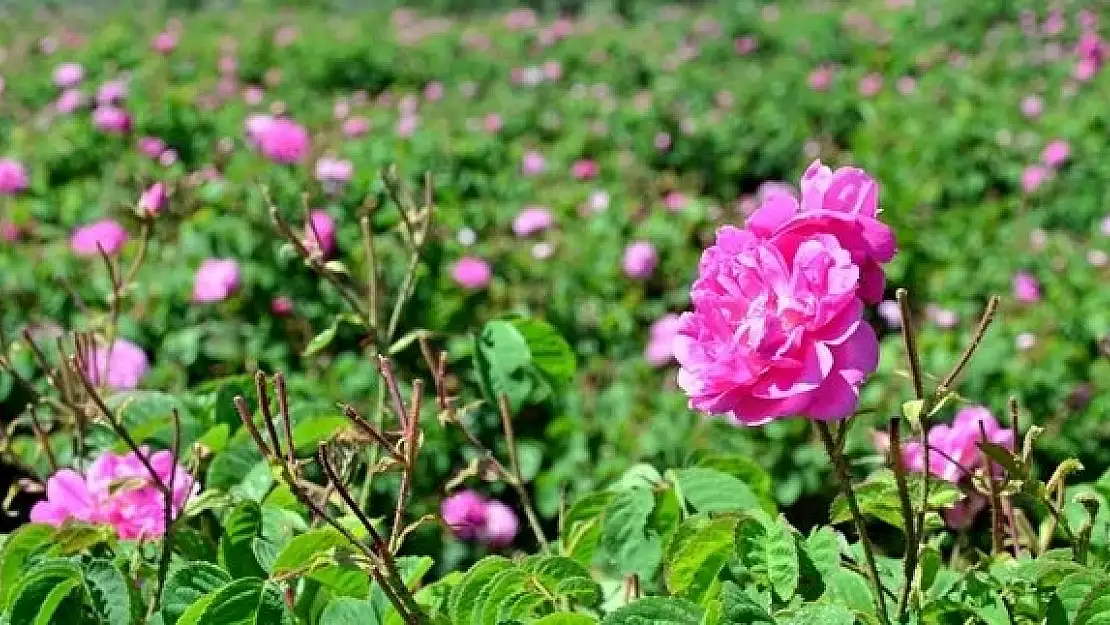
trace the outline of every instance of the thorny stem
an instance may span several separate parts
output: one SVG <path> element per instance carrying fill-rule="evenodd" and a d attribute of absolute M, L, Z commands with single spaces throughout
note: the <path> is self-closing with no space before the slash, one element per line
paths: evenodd
<path fill-rule="evenodd" d="M 524 481 L 519 461 L 512 421 L 512 414 L 508 396 L 502 393 L 498 398 L 498 405 L 506 440 L 512 473 L 510 482 L 518 492 L 526 517 L 541 548 L 545 552 L 549 550 L 549 544 L 545 536 L 540 522 L 534 509 Z"/>
<path fill-rule="evenodd" d="M 889 625 L 890 621 L 883 595 L 884 590 L 879 573 L 874 554 L 874 549 L 866 530 L 866 524 L 852 488 L 850 474 L 842 454 L 837 453 L 834 439 L 828 423 L 821 421 L 813 421 L 816 427 L 833 465 L 839 485 L 851 512 L 868 567 L 868 572 L 881 622 L 885 625 Z"/>

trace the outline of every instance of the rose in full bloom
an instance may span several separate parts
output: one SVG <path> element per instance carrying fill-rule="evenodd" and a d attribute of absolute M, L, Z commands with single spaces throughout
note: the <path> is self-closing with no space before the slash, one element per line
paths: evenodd
<path fill-rule="evenodd" d="M 232 259 L 224 259 L 210 258 L 204 260 L 195 275 L 193 294 L 193 301 L 199 303 L 211 303 L 225 300 L 237 291 L 240 286 L 241 277 L 238 263 Z"/>
<path fill-rule="evenodd" d="M 97 346 L 87 366 L 87 375 L 94 384 L 122 390 L 129 390 L 137 387 L 150 368 L 146 354 L 141 347 L 123 338 L 116 338 L 110 347 Z"/>
<path fill-rule="evenodd" d="M 128 234 L 122 225 L 112 219 L 106 219 L 76 229 L 70 238 L 70 246 L 73 252 L 81 256 L 94 256 L 99 254 L 101 247 L 107 255 L 115 255 L 128 239 Z"/>
<path fill-rule="evenodd" d="M 516 236 L 523 238 L 530 236 L 551 227 L 554 223 L 554 217 L 549 209 L 545 207 L 527 207 L 517 214 L 512 224 L 512 228 Z"/>
<path fill-rule="evenodd" d="M 691 295 L 695 309 L 682 315 L 682 325 L 674 341 L 675 355 L 681 366 L 678 381 L 696 409 L 712 414 L 726 415 L 743 425 L 760 425 L 778 418 L 802 415 L 823 421 L 849 417 L 857 405 L 859 385 L 877 368 L 878 348 L 875 331 L 861 318 L 863 304 L 860 298 L 862 271 L 834 234 L 817 232 L 764 241 L 756 232 L 725 225 L 717 232 L 716 244 L 704 251 Z"/>
<path fill-rule="evenodd" d="M 143 192 L 139 199 L 138 206 L 141 211 L 149 216 L 157 216 L 165 209 L 168 197 L 166 185 L 161 182 L 157 182 Z"/>
<path fill-rule="evenodd" d="M 466 289 L 473 290 L 485 288 L 489 283 L 492 277 L 492 271 L 488 263 L 480 258 L 468 256 L 459 259 L 452 268 L 451 275 L 455 282 Z"/>
<path fill-rule="evenodd" d="M 139 456 L 134 453 L 123 455 L 106 452 L 93 461 L 84 475 L 70 469 L 59 470 L 47 482 L 47 498 L 35 504 L 30 512 L 31 522 L 60 526 L 68 520 L 112 526 L 121 539 L 128 540 L 159 538 L 165 534 L 165 498 Z M 199 492 L 199 488 L 186 468 L 176 464 L 171 453 L 167 451 L 152 452 L 144 446 L 140 451 L 164 485 L 169 486 L 172 477 L 173 486 L 170 499 L 173 516 L 180 514 L 188 500 Z"/>
<path fill-rule="evenodd" d="M 9 158 L 2 158 L 0 161 L 0 195 L 14 195 L 27 189 L 29 185 L 29 179 L 25 168 L 20 162 Z"/>
<path fill-rule="evenodd" d="M 878 303 L 882 297 L 885 281 L 882 265 L 892 259 L 897 249 L 893 231 L 878 219 L 878 185 L 865 171 L 847 166 L 834 171 L 817 160 L 811 164 L 801 179 L 801 202 L 786 194 L 774 194 L 767 197 L 762 205 L 748 218 L 746 228 L 760 239 L 772 242 L 787 259 L 792 258 L 800 245 L 815 235 L 828 235 L 834 237 L 841 248 L 849 252 L 852 263 L 859 268 L 859 294 L 865 303 Z"/>

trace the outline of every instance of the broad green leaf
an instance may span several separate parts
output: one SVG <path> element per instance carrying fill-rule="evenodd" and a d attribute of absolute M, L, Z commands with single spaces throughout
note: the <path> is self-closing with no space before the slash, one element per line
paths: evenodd
<path fill-rule="evenodd" d="M 165 625 L 175 625 L 188 608 L 202 597 L 217 590 L 231 581 L 231 576 L 219 566 L 204 562 L 192 562 L 173 572 L 166 580 L 162 596 L 161 613 Z"/>
<path fill-rule="evenodd" d="M 1080 605 L 1073 625 L 1110 625 L 1110 582 L 1104 582 L 1091 589 L 1087 596 Z"/>
<path fill-rule="evenodd" d="M 813 529 L 805 541 L 805 550 L 816 568 L 824 576 L 841 568 L 840 555 L 840 544 L 836 531 L 829 527 L 821 526 Z"/>
<path fill-rule="evenodd" d="M 844 607 L 833 604 L 810 604 L 802 607 L 785 618 L 780 618 L 778 622 L 784 625 L 852 625 L 856 622 L 854 613 Z"/>
<path fill-rule="evenodd" d="M 634 602 L 608 615 L 601 621 L 601 625 L 699 625 L 703 616 L 703 609 L 696 604 L 687 600 L 678 598 L 648 597 Z"/>
<path fill-rule="evenodd" d="M 4 612 L 11 603 L 15 588 L 24 574 L 24 570 L 30 558 L 36 553 L 49 547 L 55 532 L 55 528 L 49 525 L 37 524 L 29 524 L 20 527 L 8 537 L 0 553 L 0 612 Z"/>
<path fill-rule="evenodd" d="M 547 376 L 550 381 L 557 387 L 565 384 L 572 380 L 576 370 L 576 361 L 574 353 L 570 346 L 554 327 L 542 320 L 521 317 L 513 319 L 510 322 L 522 336 L 529 349 L 532 364 Z"/>
<path fill-rule="evenodd" d="M 193 416 L 189 408 L 181 399 L 163 392 L 146 390 L 133 390 L 116 393 L 108 397 L 106 402 L 109 408 L 116 411 L 133 438 L 140 443 L 149 441 L 157 443 L 159 447 L 169 448 L 173 442 L 172 411 L 176 409 L 180 417 L 181 431 L 183 449 L 189 449 L 194 441 L 199 437 L 203 430 L 202 424 Z M 127 450 L 120 442 L 116 448 L 121 451 Z"/>
<path fill-rule="evenodd" d="M 129 625 L 138 619 L 138 609 L 128 582 L 123 573 L 109 559 L 91 559 L 84 566 L 84 584 L 94 609 L 103 625 Z"/>
<path fill-rule="evenodd" d="M 733 554 L 737 519 L 728 517 L 711 519 L 706 516 L 697 516 L 686 520 L 680 527 L 668 547 L 664 559 L 664 577 L 669 594 L 685 597 L 699 603 L 717 581 L 718 575 Z"/>
<path fill-rule="evenodd" d="M 5 612 L 10 620 L 11 625 L 47 625 L 55 619 L 55 614 L 70 595 L 81 596 L 83 591 L 81 572 L 78 566 L 66 560 L 55 560 L 35 566 L 23 576 L 13 590 L 10 609 Z"/>
<path fill-rule="evenodd" d="M 654 507 L 654 497 L 648 489 L 634 489 L 617 493 L 604 512 L 600 541 L 600 546 L 608 559 L 609 564 L 623 575 L 636 574 L 649 579 L 658 566 L 662 556 L 662 546 L 660 537 L 648 529 L 648 520 Z"/>
<path fill-rule="evenodd" d="M 757 497 L 765 512 L 772 514 L 777 513 L 777 506 L 771 476 L 756 462 L 752 459 L 734 454 L 708 453 L 697 457 L 695 466 L 713 469 L 732 476 L 738 479 L 747 485 Z"/>
<path fill-rule="evenodd" d="M 533 625 L 597 625 L 598 621 L 593 617 L 582 614 L 572 613 L 553 613 L 533 621 Z"/>
<path fill-rule="evenodd" d="M 349 421 L 344 416 L 317 416 L 303 420 L 293 426 L 293 434 L 298 456 L 303 457 L 311 456 L 316 453 L 320 443 L 329 440 L 348 425 Z"/>
<path fill-rule="evenodd" d="M 205 483 L 207 488 L 227 491 L 238 484 L 251 472 L 254 467 L 264 461 L 259 449 L 255 446 L 249 433 L 246 429 L 240 428 L 231 438 L 225 451 L 216 455 L 209 466 Z"/>
<path fill-rule="evenodd" d="M 893 473 L 887 469 L 875 473 L 866 482 L 852 486 L 862 514 L 884 522 L 903 530 L 901 501 Z M 929 481 L 929 509 L 935 511 L 950 507 L 962 498 L 962 494 L 956 486 L 946 481 L 931 477 Z M 842 495 L 838 495 L 831 506 L 830 515 L 832 524 L 844 523 L 851 520 L 851 513 L 847 501 Z M 921 476 L 911 474 L 908 478 L 908 491 L 912 502 L 920 502 L 924 491 L 924 481 Z"/>
<path fill-rule="evenodd" d="M 317 625 L 379 625 L 381 622 L 378 615 L 368 601 L 346 597 L 338 597 L 330 600 L 321 615 Z"/>
<path fill-rule="evenodd" d="M 512 562 L 502 557 L 496 556 L 490 556 L 476 563 L 467 573 L 464 579 L 452 590 L 448 602 L 451 619 L 453 623 L 474 623 L 477 610 L 479 597 L 486 586 L 490 584 L 495 576 L 501 572 L 513 566 Z"/>
<path fill-rule="evenodd" d="M 723 585 L 721 595 L 722 609 L 721 622 L 729 624 L 747 624 L 756 625 L 763 624 L 774 625 L 774 618 L 761 606 L 753 600 L 738 586 L 733 581 L 728 581 Z"/>
<path fill-rule="evenodd" d="M 326 555 L 328 551 L 338 546 L 349 544 L 346 538 L 336 530 L 330 527 L 311 530 L 295 537 L 280 551 L 273 565 L 273 575 L 280 575 L 308 568 L 318 556 Z"/>
<path fill-rule="evenodd" d="M 837 599 L 841 603 L 855 611 L 866 612 L 874 609 L 874 600 L 867 581 L 859 574 L 849 569 L 839 568 L 829 573 L 824 579 L 828 595 Z"/>
<path fill-rule="evenodd" d="M 784 601 L 788 601 L 795 593 L 798 587 L 800 572 L 799 556 L 792 529 L 781 516 L 767 525 L 767 531 L 764 546 L 769 577 L 775 593 Z"/>
<path fill-rule="evenodd" d="M 1086 599 L 1096 587 L 1108 581 L 1107 574 L 1101 571 L 1090 569 L 1086 569 L 1067 576 L 1056 585 L 1056 594 L 1065 610 L 1070 614 L 1075 614 Z"/>
<path fill-rule="evenodd" d="M 592 564 L 600 541 L 603 513 L 613 497 L 612 493 L 603 492 L 588 494 L 577 501 L 566 514 L 563 525 L 563 530 L 560 540 L 563 552 L 583 564 L 588 565 Z"/>
<path fill-rule="evenodd" d="M 736 477 L 711 468 L 701 467 L 692 467 L 684 469 L 671 470 L 668 474 L 683 498 L 698 511 L 703 513 L 726 512 L 743 512 L 762 508 L 759 499 L 748 485 Z"/>
<path fill-rule="evenodd" d="M 497 573 L 492 579 L 482 590 L 478 598 L 478 603 L 475 613 L 474 625 L 496 625 L 501 619 L 501 612 L 504 605 L 516 595 L 526 590 L 528 575 L 520 567 L 510 567 Z M 533 590 L 534 593 L 538 595 L 538 590 Z"/>
<path fill-rule="evenodd" d="M 273 585 L 256 578 L 244 578 L 235 580 L 210 594 L 205 606 L 196 620 L 196 625 L 292 625 L 294 619 L 285 606 L 280 589 Z"/>
<path fill-rule="evenodd" d="M 239 504 L 226 519 L 219 546 L 219 563 L 235 578 L 262 578 L 266 576 L 253 551 L 253 540 L 262 535 L 262 511 L 256 502 L 249 501 Z"/>

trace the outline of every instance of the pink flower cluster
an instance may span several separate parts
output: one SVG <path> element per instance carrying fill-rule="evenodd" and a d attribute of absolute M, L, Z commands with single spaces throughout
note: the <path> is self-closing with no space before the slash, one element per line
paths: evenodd
<path fill-rule="evenodd" d="M 881 301 L 885 279 L 881 265 L 893 258 L 896 246 L 892 231 L 878 220 L 878 184 L 861 169 L 846 167 L 834 171 L 815 160 L 801 180 L 801 201 L 782 193 L 771 194 L 749 218 L 744 229 L 726 225 L 718 231 L 715 245 L 704 251 L 692 291 L 693 311 L 684 313 L 672 348 L 681 367 L 677 380 L 697 410 L 727 416 L 740 425 L 760 425 L 779 418 L 802 416 L 822 420 L 845 419 L 855 411 L 861 382 L 877 368 L 878 348 L 875 332 L 862 317 L 864 304 Z"/>
<path fill-rule="evenodd" d="M 119 455 L 108 452 L 95 459 L 84 475 L 69 469 L 59 470 L 47 481 L 47 499 L 34 505 L 30 515 L 32 522 L 59 526 L 71 519 L 87 523 L 111 525 L 123 540 L 159 538 L 165 534 L 165 497 L 155 484 L 139 456 L 135 454 Z M 174 516 L 179 515 L 189 498 L 196 495 L 199 489 L 186 468 L 176 465 L 170 451 L 151 452 L 143 447 L 142 452 L 161 481 L 168 486 L 173 475 L 172 508 Z"/>
<path fill-rule="evenodd" d="M 1000 446 L 1012 450 L 1015 443 L 1015 434 L 1013 429 L 1002 428 L 985 406 L 968 406 L 958 411 L 951 425 L 937 425 L 930 428 L 928 436 L 929 444 L 928 470 L 930 474 L 952 483 L 959 483 L 970 477 L 975 470 L 986 466 L 987 462 L 979 447 L 979 443 L 984 440 Z M 958 528 L 968 526 L 985 502 L 979 494 L 973 494 L 945 514 L 949 525 Z M 902 461 L 907 469 L 919 473 L 925 473 L 925 453 L 920 441 L 913 440 L 902 443 Z M 884 433 L 875 433 L 876 446 L 883 451 L 889 450 L 889 437 Z"/>
<path fill-rule="evenodd" d="M 511 544 L 519 530 L 519 520 L 512 508 L 498 500 L 486 498 L 473 490 L 465 490 L 444 499 L 441 506 L 441 516 L 454 535 L 464 540 L 481 542 L 492 547 L 503 547 Z"/>

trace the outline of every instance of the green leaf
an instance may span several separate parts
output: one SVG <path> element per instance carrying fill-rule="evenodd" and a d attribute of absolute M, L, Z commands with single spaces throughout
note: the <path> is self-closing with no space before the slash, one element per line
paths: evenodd
<path fill-rule="evenodd" d="M 240 428 L 231 438 L 225 451 L 216 455 L 209 466 L 205 483 L 207 489 L 218 489 L 226 492 L 240 483 L 263 459 L 261 452 L 255 445 L 248 431 L 244 428 Z"/>
<path fill-rule="evenodd" d="M 378 615 L 368 601 L 346 597 L 338 597 L 329 601 L 321 614 L 317 625 L 379 625 L 381 621 Z"/>
<path fill-rule="evenodd" d="M 56 560 L 37 565 L 26 573 L 12 590 L 12 598 L 10 608 L 6 613 L 10 620 L 11 625 L 48 625 L 54 620 L 55 614 L 69 597 L 82 592 L 81 570 L 74 564 L 65 560 Z"/>
<path fill-rule="evenodd" d="M 874 600 L 867 581 L 860 575 L 848 569 L 840 568 L 828 574 L 824 579 L 829 595 L 837 599 L 846 606 L 856 611 L 867 612 L 874 609 Z"/>
<path fill-rule="evenodd" d="M 267 576 L 254 554 L 252 544 L 254 539 L 262 535 L 263 518 L 261 509 L 256 502 L 248 501 L 238 505 L 226 519 L 219 546 L 219 563 L 236 579 L 249 577 L 262 578 Z"/>
<path fill-rule="evenodd" d="M 134 439 L 138 442 L 153 442 L 163 448 L 169 448 L 173 442 L 172 411 L 176 409 L 180 418 L 183 449 L 189 449 L 194 441 L 198 438 L 203 430 L 203 425 L 192 414 L 189 408 L 181 399 L 163 392 L 144 390 L 134 390 L 112 394 L 106 401 L 110 409 L 115 410 Z M 116 449 L 121 450 L 127 449 L 119 442 Z"/>
<path fill-rule="evenodd" d="M 729 517 L 711 519 L 706 516 L 695 516 L 685 521 L 680 527 L 668 547 L 664 559 L 664 580 L 670 594 L 684 597 L 700 603 L 717 580 L 719 574 L 733 553 L 737 520 Z"/>
<path fill-rule="evenodd" d="M 314 559 L 326 555 L 328 551 L 336 547 L 348 545 L 347 539 L 335 529 L 329 527 L 311 530 L 295 537 L 282 549 L 274 562 L 273 569 L 273 575 L 283 575 L 288 573 L 306 569 L 312 564 Z"/>
<path fill-rule="evenodd" d="M 563 556 L 541 556 L 530 559 L 525 568 L 531 575 L 530 583 L 544 587 L 546 596 L 567 600 L 578 606 L 592 607 L 601 600 L 601 588 L 591 577 L 589 570 L 576 560 Z"/>
<path fill-rule="evenodd" d="M 777 504 L 774 493 L 774 489 L 771 477 L 757 462 L 748 458 L 734 454 L 714 453 L 708 453 L 697 457 L 695 466 L 713 469 L 732 476 L 746 484 L 756 496 L 765 512 L 772 514 L 777 513 Z"/>
<path fill-rule="evenodd" d="M 775 593 L 784 601 L 789 601 L 794 595 L 798 587 L 800 572 L 799 556 L 792 529 L 782 517 L 766 525 L 767 531 L 764 544 L 768 569 L 768 575 Z"/>
<path fill-rule="evenodd" d="M 774 618 L 761 606 L 751 598 L 734 582 L 728 581 L 723 586 L 721 594 L 722 608 L 722 623 L 733 624 L 746 624 L 757 625 L 765 623 L 769 625 L 774 625 Z"/>
<path fill-rule="evenodd" d="M 554 327 L 542 320 L 520 317 L 510 321 L 523 338 L 529 349 L 532 364 L 547 376 L 553 385 L 557 387 L 564 385 L 573 379 L 576 369 L 576 361 L 574 353 L 570 346 Z"/>
<path fill-rule="evenodd" d="M 316 453 L 320 443 L 328 440 L 348 426 L 348 420 L 342 416 L 315 416 L 295 424 L 293 428 L 293 435 L 298 456 L 305 457 L 311 456 Z"/>
<path fill-rule="evenodd" d="M 103 625 L 129 625 L 137 620 L 139 615 L 129 584 L 123 573 L 109 559 L 92 559 L 84 565 L 84 583 L 92 604 Z"/>
<path fill-rule="evenodd" d="M 595 625 L 599 622 L 593 617 L 582 614 L 572 613 L 554 613 L 543 617 L 533 622 L 533 625 Z"/>
<path fill-rule="evenodd" d="M 1073 625 L 1110 625 L 1110 582 L 1105 582 L 1091 589 L 1079 608 Z"/>
<path fill-rule="evenodd" d="M 71 520 L 66 522 L 58 530 L 53 539 L 50 551 L 52 555 L 68 556 L 80 553 L 100 544 L 111 543 L 115 542 L 115 530 L 109 525 L 92 525 Z"/>
<path fill-rule="evenodd" d="M 1105 572 L 1092 569 L 1086 569 L 1067 576 L 1056 585 L 1056 594 L 1065 610 L 1070 614 L 1075 614 L 1086 599 L 1096 587 L 1109 581 Z"/>
<path fill-rule="evenodd" d="M 805 550 L 819 573 L 824 576 L 841 568 L 839 539 L 835 530 L 824 526 L 813 528 L 810 535 L 805 541 Z"/>
<path fill-rule="evenodd" d="M 256 578 L 245 578 L 233 581 L 211 594 L 203 610 L 196 621 L 196 625 L 292 625 L 294 619 L 285 606 L 280 589 L 276 586 Z"/>
<path fill-rule="evenodd" d="M 852 625 L 856 622 L 854 613 L 844 607 L 833 604 L 808 604 L 795 611 L 789 616 L 778 621 L 783 625 Z"/>
<path fill-rule="evenodd" d="M 659 536 L 648 529 L 648 521 L 655 504 L 651 491 L 644 489 L 634 489 L 617 493 L 604 512 L 600 542 L 600 546 L 607 557 L 610 565 L 623 575 L 637 574 L 646 579 L 651 577 L 662 559 L 662 542 Z"/>
<path fill-rule="evenodd" d="M 886 469 L 875 473 L 866 481 L 853 487 L 862 514 L 884 522 L 903 530 L 901 501 L 893 472 Z M 934 477 L 929 479 L 929 509 L 936 511 L 950 507 L 961 499 L 963 495 L 956 486 L 948 482 Z M 847 501 L 842 495 L 838 495 L 831 506 L 830 515 L 832 524 L 844 523 L 851 520 L 851 515 Z M 907 476 L 909 494 L 912 502 L 920 502 L 924 491 L 924 479 L 918 475 Z"/>
<path fill-rule="evenodd" d="M 600 541 L 603 512 L 613 497 L 613 493 L 602 492 L 588 494 L 577 501 L 566 514 L 563 525 L 563 531 L 560 540 L 563 546 L 563 551 L 579 562 L 586 565 L 592 564 Z"/>
<path fill-rule="evenodd" d="M 702 467 L 692 467 L 668 471 L 668 475 L 685 500 L 697 510 L 704 513 L 723 512 L 742 512 L 762 508 L 759 499 L 746 483 L 733 476 L 714 469 Z"/>
<path fill-rule="evenodd" d="M 303 352 L 303 356 L 313 356 L 326 348 L 336 337 L 339 328 L 340 318 L 335 318 L 330 326 L 312 338 L 306 347 Z"/>
<path fill-rule="evenodd" d="M 18 584 L 31 557 L 36 553 L 50 546 L 56 529 L 52 526 L 41 524 L 28 524 L 17 529 L 10 535 L 0 551 L 0 612 L 4 612 L 12 602 L 15 588 Z"/>
<path fill-rule="evenodd" d="M 1022 460 L 1007 448 L 988 441 L 978 441 L 977 444 L 982 452 L 991 460 L 1003 466 L 1012 478 L 1025 480 L 1028 476 L 1028 468 Z"/>
<path fill-rule="evenodd" d="M 192 562 L 173 572 L 166 580 L 162 596 L 161 612 L 165 625 L 175 625 L 189 607 L 202 597 L 217 590 L 232 580 L 230 575 L 220 567 L 206 562 Z"/>
<path fill-rule="evenodd" d="M 648 597 L 637 601 L 609 614 L 601 621 L 601 625 L 699 625 L 703 616 L 703 609 L 696 604 L 685 599 L 656 597 Z"/>
<path fill-rule="evenodd" d="M 490 556 L 476 563 L 467 573 L 464 579 L 452 590 L 448 602 L 449 612 L 453 623 L 474 623 L 476 614 L 479 608 L 478 602 L 481 594 L 492 581 L 495 576 L 513 566 L 512 562 L 505 558 L 498 556 Z"/>

